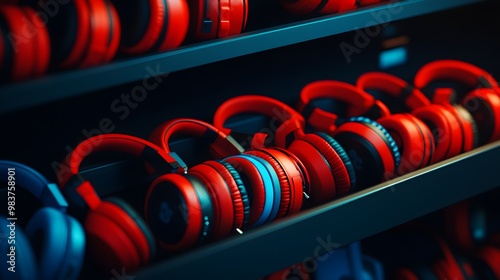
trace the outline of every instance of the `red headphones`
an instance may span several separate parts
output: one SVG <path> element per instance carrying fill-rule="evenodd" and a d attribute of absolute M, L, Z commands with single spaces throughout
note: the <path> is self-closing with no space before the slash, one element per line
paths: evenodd
<path fill-rule="evenodd" d="M 307 84 L 301 91 L 297 109 L 304 115 L 308 124 L 315 129 L 333 136 L 346 151 L 353 164 L 359 186 L 366 187 L 371 186 L 393 177 L 400 163 L 400 154 L 397 144 L 388 131 L 380 124 L 366 117 L 360 117 L 360 115 L 388 115 L 389 111 L 385 105 L 360 89 L 350 84 L 338 81 L 323 80 Z M 339 116 L 341 109 L 336 112 L 327 111 L 315 106 L 313 102 L 320 99 L 328 99 L 338 105 L 342 105 L 346 112 Z"/>
<path fill-rule="evenodd" d="M 28 78 L 41 76 L 47 71 L 49 64 L 51 47 L 48 32 L 45 25 L 35 11 L 27 6 L 23 7 L 6 4 L 0 6 L 0 71 L 6 79 L 10 79 L 16 81 Z"/>
<path fill-rule="evenodd" d="M 92 137 L 80 143 L 68 157 L 65 166 L 59 175 L 62 192 L 68 200 L 69 206 L 74 212 L 84 218 L 84 227 L 87 237 L 87 250 L 105 269 L 119 269 L 123 267 L 131 270 L 147 263 L 153 258 L 156 247 L 153 236 L 139 214 L 124 201 L 118 198 L 108 198 L 102 201 L 96 189 L 91 182 L 82 177 L 80 173 L 80 166 L 87 157 L 98 152 L 111 151 L 131 155 L 144 161 L 150 170 L 157 174 L 167 173 L 183 168 L 175 157 L 167 154 L 155 145 L 139 138 L 120 134 L 105 134 Z"/>
<path fill-rule="evenodd" d="M 205 122 L 193 119 L 174 119 L 159 126 L 154 130 L 150 137 L 152 141 L 159 144 L 165 152 L 170 153 L 169 141 L 171 137 L 181 135 L 186 136 L 203 137 L 210 140 L 210 149 L 215 160 L 206 161 L 191 168 L 180 174 L 167 174 L 160 177 L 152 183 L 148 191 L 145 204 L 146 218 L 160 245 L 168 251 L 178 251 L 189 248 L 206 239 L 217 239 L 228 236 L 232 231 L 239 231 L 245 227 L 250 217 L 250 201 L 243 180 L 238 172 L 229 164 L 220 160 L 221 158 L 239 154 L 243 152 L 243 148 L 232 139 Z"/>
<path fill-rule="evenodd" d="M 64 68 L 72 68 L 77 67 L 81 68 L 94 66 L 106 63 L 113 59 L 117 51 L 120 42 L 121 24 L 115 8 L 113 4 L 107 0 L 75 0 L 59 6 L 60 10 L 56 15 L 48 20 L 47 25 L 51 39 L 53 64 L 57 67 Z M 60 28 L 64 26 L 69 28 Z"/>
<path fill-rule="evenodd" d="M 128 54 L 140 54 L 152 51 L 163 51 L 175 48 L 182 44 L 187 34 L 189 22 L 189 10 L 186 0 L 149 0 L 145 1 L 114 1 L 117 11 L 122 23 L 121 44 L 121 51 Z"/>
<path fill-rule="evenodd" d="M 344 194 L 350 191 L 355 184 L 356 178 L 349 158 L 341 146 L 331 137 L 323 133 L 304 134 L 305 119 L 289 106 L 273 98 L 256 95 L 245 95 L 229 99 L 219 106 L 214 116 L 214 122 L 215 126 L 230 133 L 236 132 L 226 127 L 226 123 L 230 118 L 240 114 L 251 113 L 261 114 L 271 118 L 269 125 L 271 129 L 265 128 L 254 134 L 250 140 L 253 148 L 262 148 L 266 146 L 276 146 L 286 150 L 298 159 L 297 163 L 302 163 L 305 169 L 304 173 L 306 183 L 310 179 L 310 202 L 314 205 L 331 200 L 338 194 Z M 308 198 L 308 186 L 303 191 Z"/>
<path fill-rule="evenodd" d="M 299 15 L 320 14 L 329 14 L 338 13 L 342 12 L 356 9 L 360 3 L 357 2 L 360 0 L 281 0 L 282 5 L 288 12 Z"/>
<path fill-rule="evenodd" d="M 435 163 L 444 159 L 452 157 L 461 153 L 472 149 L 474 144 L 474 132 L 472 120 L 462 109 L 445 103 L 439 104 L 431 104 L 430 100 L 417 88 L 413 87 L 400 78 L 386 73 L 374 72 L 365 74 L 361 77 L 358 83 L 360 87 L 369 87 L 368 83 L 372 84 L 372 88 L 377 88 L 382 90 L 382 92 L 390 95 L 402 101 L 411 110 L 411 114 L 426 124 L 432 133 L 435 145 L 435 149 L 432 155 L 431 163 Z"/>
<path fill-rule="evenodd" d="M 244 29 L 246 25 L 248 16 L 248 0 L 189 0 L 188 2 L 190 10 L 190 37 L 196 40 L 206 40 L 225 37 L 240 34 Z"/>
<path fill-rule="evenodd" d="M 478 127 L 472 129 L 477 130 L 477 146 L 500 139 L 500 93 L 496 80 L 486 71 L 471 64 L 465 62 L 454 60 L 437 60 L 429 63 L 423 66 L 417 73 L 414 79 L 415 87 L 422 89 L 434 81 L 443 80 L 453 81 L 464 84 L 473 90 L 462 99 L 460 103 L 465 109 L 461 109 L 461 114 L 466 114 L 468 118 L 472 119 L 471 124 Z M 448 89 L 440 89 L 434 93 L 433 101 L 443 104 L 450 103 L 450 96 L 453 91 Z"/>
<path fill-rule="evenodd" d="M 404 113 L 398 114 L 382 115 L 377 120 L 391 135 L 396 142 L 401 154 L 401 162 L 398 169 L 398 175 L 402 175 L 424 167 L 430 165 L 435 148 L 434 138 L 432 133 L 428 127 L 422 121 L 410 114 Z M 381 72 L 370 72 L 361 75 L 357 80 L 357 86 L 365 91 L 375 90 L 397 98 L 407 86 L 406 82 L 392 75 Z M 406 103 L 429 104 L 428 99 L 417 91 L 408 91 L 408 95 Z"/>

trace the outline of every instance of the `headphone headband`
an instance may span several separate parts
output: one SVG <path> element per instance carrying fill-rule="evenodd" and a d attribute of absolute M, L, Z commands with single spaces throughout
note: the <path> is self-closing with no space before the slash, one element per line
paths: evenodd
<path fill-rule="evenodd" d="M 280 101 L 269 97 L 258 95 L 241 95 L 227 100 L 219 106 L 214 115 L 214 126 L 227 134 L 231 134 L 232 130 L 224 126 L 225 122 L 230 118 L 240 114 L 251 113 L 261 114 L 279 122 L 275 131 L 275 140 L 276 146 L 282 147 L 286 147 L 287 140 L 287 136 L 293 133 L 302 133 L 305 125 L 305 120 L 300 114 L 291 107 Z M 256 133 L 252 146 L 259 147 L 263 147 L 265 138 L 261 133 Z"/>
<path fill-rule="evenodd" d="M 230 136 L 223 133 L 213 126 L 205 122 L 194 119 L 184 118 L 176 119 L 166 122 L 155 129 L 151 134 L 150 139 L 153 143 L 157 143 L 162 149 L 168 153 L 170 153 L 169 141 L 172 136 L 178 134 L 190 136 L 206 138 L 210 140 L 210 149 L 214 158 L 220 159 L 226 157 L 242 153 L 244 150 L 242 146 Z"/>
<path fill-rule="evenodd" d="M 460 81 L 471 87 L 475 87 L 479 85 L 488 88 L 494 88 L 498 87 L 497 81 L 485 70 L 466 62 L 455 60 L 438 60 L 426 64 L 422 67 L 419 70 L 415 76 L 414 81 L 415 86 L 420 89 L 433 81 L 441 79 L 448 79 Z"/>
<path fill-rule="evenodd" d="M 380 102 L 376 102 L 374 97 L 353 85 L 344 82 L 331 80 L 320 80 L 308 84 L 302 89 L 297 107 L 299 111 L 307 118 L 307 121 L 315 130 L 333 132 L 341 120 L 337 113 L 327 111 L 313 105 L 311 101 L 324 98 L 332 99 L 344 102 L 348 105 L 347 115 L 341 117 L 349 117 L 358 116 L 369 113 L 373 110 L 377 110 L 379 115 L 390 115 L 388 108 Z"/>
<path fill-rule="evenodd" d="M 68 204 L 64 197 L 59 190 L 56 184 L 50 182 L 41 174 L 37 171 L 23 164 L 16 162 L 5 160 L 0 160 L 0 171 L 1 169 L 0 181 L 5 184 L 8 180 L 8 175 L 7 168 L 15 168 L 16 177 L 15 178 L 17 187 L 19 186 L 28 191 L 38 199 L 45 206 L 52 207 L 61 211 L 65 212 Z"/>
<path fill-rule="evenodd" d="M 421 107 L 426 106 L 431 104 L 430 100 L 417 88 L 413 87 L 411 84 L 396 76 L 382 72 L 368 72 L 361 75 L 356 82 L 357 86 L 365 91 L 370 90 L 377 90 L 384 94 L 387 94 L 403 101 L 404 101 L 405 105 L 412 110 Z"/>

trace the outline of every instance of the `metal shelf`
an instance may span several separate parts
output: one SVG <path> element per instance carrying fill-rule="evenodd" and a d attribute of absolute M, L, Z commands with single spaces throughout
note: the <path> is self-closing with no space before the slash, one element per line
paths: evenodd
<path fill-rule="evenodd" d="M 137 279 L 249 279 L 254 280 L 294 263 L 299 263 L 316 254 L 320 248 L 324 252 L 324 242 L 332 244 L 330 249 L 360 240 L 447 206 L 456 202 L 469 198 L 500 186 L 500 179 L 496 163 L 500 155 L 500 141 L 482 147 L 415 172 L 336 200 L 327 204 L 301 212 L 295 216 L 248 232 L 242 235 L 197 249 L 152 265 L 137 272 Z M 438 184 L 443 178 L 447 178 L 446 184 Z"/>
<path fill-rule="evenodd" d="M 157 74 L 164 74 L 263 51 L 325 37 L 391 21 L 399 20 L 471 4 L 483 2 L 487 0 L 407 0 L 398 2 L 366 8 L 343 14 L 321 17 L 243 34 L 234 37 L 185 46 L 172 51 L 116 61 L 106 65 L 92 68 L 51 74 L 36 80 L 0 86 L 0 114 L 5 114 L 41 105 L 140 80 L 150 73 L 147 69 L 152 69 Z M 377 19 L 374 15 L 383 12 L 391 17 Z"/>

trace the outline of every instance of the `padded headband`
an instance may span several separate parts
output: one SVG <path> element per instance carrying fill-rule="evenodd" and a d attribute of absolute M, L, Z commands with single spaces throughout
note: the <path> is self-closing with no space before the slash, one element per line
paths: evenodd
<path fill-rule="evenodd" d="M 243 153 L 244 151 L 243 147 L 235 140 L 230 136 L 223 133 L 213 126 L 205 122 L 194 119 L 184 118 L 180 119 L 175 119 L 165 123 L 156 128 L 151 135 L 150 139 L 153 143 L 157 143 L 162 149 L 168 153 L 170 153 L 169 141 L 172 136 L 178 134 L 197 137 L 201 137 L 209 139 L 211 152 L 215 158 L 219 159 L 230 156 Z"/>
<path fill-rule="evenodd" d="M 440 80 L 456 80 L 464 83 L 471 87 L 475 87 L 481 85 L 486 88 L 494 88 L 498 87 L 497 81 L 486 71 L 472 64 L 456 60 L 438 60 L 426 64 L 421 68 L 419 70 L 415 76 L 414 81 L 415 87 L 421 89 L 433 81 Z"/>
<path fill-rule="evenodd" d="M 336 113 L 327 111 L 313 105 L 312 101 L 318 99 L 325 98 L 332 99 L 344 102 L 348 105 L 348 116 L 342 117 L 350 117 L 363 115 L 375 109 L 380 112 L 376 115 L 388 115 L 390 113 L 386 106 L 379 102 L 376 102 L 375 98 L 369 94 L 350 84 L 344 82 L 331 80 L 320 80 L 308 84 L 302 89 L 297 107 L 299 111 L 306 117 L 308 123 L 317 130 L 331 133 L 335 130 L 337 125 L 342 121 Z"/>
<path fill-rule="evenodd" d="M 258 95 L 243 95 L 229 99 L 219 106 L 214 115 L 214 126 L 216 127 L 226 134 L 230 134 L 232 130 L 224 126 L 225 122 L 230 118 L 239 114 L 252 113 L 261 114 L 279 122 L 275 131 L 275 142 L 278 147 L 286 147 L 287 140 L 287 136 L 293 133 L 301 134 L 305 125 L 305 120 L 300 114 L 291 107 L 275 99 L 269 97 Z"/>
<path fill-rule="evenodd" d="M 356 83 L 358 87 L 366 91 L 369 90 L 374 90 L 379 91 L 384 94 L 387 94 L 403 101 L 407 107 L 413 110 L 420 107 L 426 106 L 431 104 L 430 100 L 417 88 L 413 87 L 411 84 L 396 76 L 382 72 L 368 72 L 363 74 L 358 78 Z"/>
<path fill-rule="evenodd" d="M 15 177 L 16 185 L 19 186 L 33 194 L 45 206 L 52 207 L 64 212 L 65 212 L 68 205 L 67 202 L 59 190 L 57 185 L 48 181 L 44 176 L 32 168 L 20 163 L 6 160 L 0 160 L 0 171 L 1 169 L 0 181 L 4 183 L 8 182 L 8 174 L 7 169 L 11 168 L 15 168 Z"/>

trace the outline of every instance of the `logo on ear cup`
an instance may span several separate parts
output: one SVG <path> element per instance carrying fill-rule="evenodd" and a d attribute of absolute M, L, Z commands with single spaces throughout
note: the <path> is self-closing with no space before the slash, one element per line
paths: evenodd
<path fill-rule="evenodd" d="M 161 221 L 167 224 L 170 222 L 173 215 L 173 212 L 167 202 L 162 202 L 160 206 L 159 217 Z"/>
<path fill-rule="evenodd" d="M 356 151 L 354 150 L 349 150 L 348 152 L 349 158 L 350 158 L 354 168 L 357 170 L 361 170 L 362 169 L 363 161 L 358 155 Z"/>

